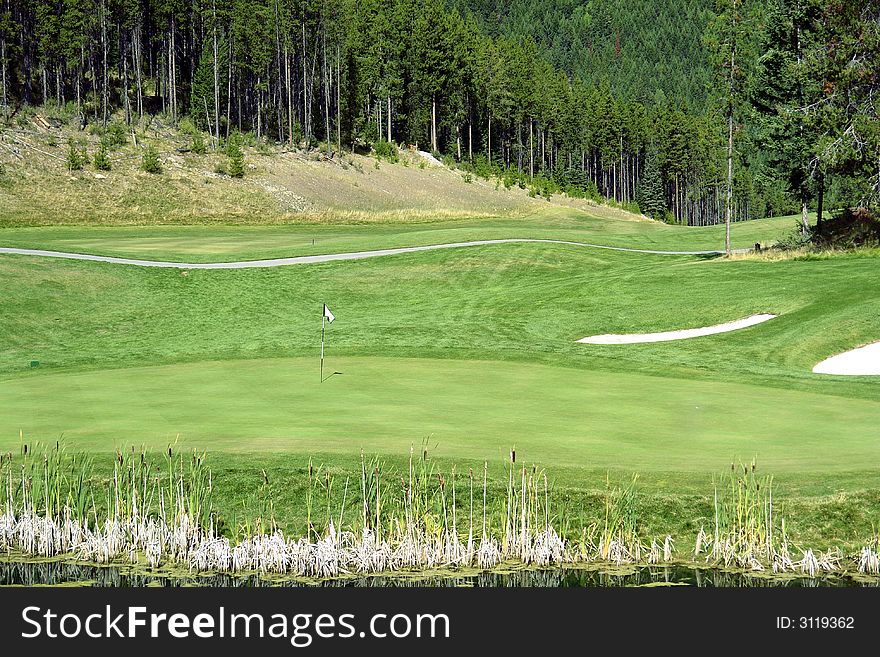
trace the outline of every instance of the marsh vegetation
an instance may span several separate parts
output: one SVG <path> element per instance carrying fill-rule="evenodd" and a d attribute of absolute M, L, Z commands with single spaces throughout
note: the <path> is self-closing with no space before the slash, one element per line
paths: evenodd
<path fill-rule="evenodd" d="M 258 491 L 258 512 L 223 518 L 213 506 L 215 482 L 203 452 L 179 453 L 172 446 L 162 456 L 135 449 L 117 452 L 110 481 L 96 477 L 90 457 L 66 451 L 60 443 L 52 447 L 23 444 L 20 456 L 5 455 L 0 466 L 5 491 L 0 526 L 0 549 L 15 557 L 62 558 L 85 563 L 187 568 L 191 573 L 252 573 L 323 579 L 351 575 L 436 570 L 489 571 L 507 563 L 545 568 L 587 564 L 646 565 L 694 563 L 768 573 L 794 573 L 811 577 L 830 574 L 880 575 L 877 542 L 852 555 L 835 548 L 821 552 L 789 544 L 785 519 L 774 511 L 772 477 L 756 474 L 756 464 L 735 466 L 718 481 L 713 492 L 714 524 L 698 532 L 693 549 L 677 545 L 670 535 L 647 537 L 640 529 L 637 478 L 623 487 L 606 482 L 601 520 L 586 526 L 574 526 L 568 519 L 571 509 L 555 501 L 549 475 L 538 467 L 519 464 L 512 449 L 507 464 L 507 486 L 502 500 L 489 500 L 488 463 L 481 471 L 440 470 L 430 458 L 427 445 L 411 450 L 405 471 L 387 469 L 382 460 L 361 455 L 359 478 L 339 480 L 327 467 L 309 463 L 304 508 L 286 511 L 306 515 L 306 535 L 290 536 L 279 530 L 274 500 Z"/>

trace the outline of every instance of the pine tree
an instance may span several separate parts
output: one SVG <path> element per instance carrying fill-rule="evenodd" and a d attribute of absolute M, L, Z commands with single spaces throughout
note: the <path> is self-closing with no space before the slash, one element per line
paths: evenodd
<path fill-rule="evenodd" d="M 660 169 L 656 155 L 651 154 L 647 157 L 644 172 L 638 190 L 638 201 L 639 208 L 642 213 L 655 219 L 662 219 L 665 215 L 667 210 Z"/>
<path fill-rule="evenodd" d="M 107 148 L 104 143 L 101 143 L 96 151 L 93 162 L 96 169 L 100 171 L 107 171 L 111 170 L 111 164 Z"/>
<path fill-rule="evenodd" d="M 751 88 L 751 101 L 755 112 L 756 136 L 769 160 L 786 182 L 789 190 L 800 202 L 803 234 L 809 233 L 808 207 L 814 195 L 814 174 L 819 141 L 815 111 L 823 95 L 822 82 L 811 74 L 809 54 L 817 49 L 821 14 L 820 0 L 776 0 L 770 9 Z"/>
<path fill-rule="evenodd" d="M 844 178 L 852 194 L 850 204 L 870 207 L 880 205 L 880 123 L 878 119 L 876 98 L 880 95 L 880 4 L 866 0 L 826 5 L 822 23 L 822 42 L 826 45 L 819 50 L 811 71 L 814 77 L 822 80 L 822 99 L 813 112 L 820 126 L 819 154 L 821 182 L 832 173 Z M 819 186 L 817 204 L 817 230 L 821 225 L 823 184 Z"/>
<path fill-rule="evenodd" d="M 66 161 L 67 167 L 70 172 L 82 170 L 87 161 L 87 155 L 84 146 L 76 142 L 72 138 L 68 140 L 68 149 L 66 157 Z"/>
<path fill-rule="evenodd" d="M 211 122 L 214 120 L 215 111 L 213 42 L 205 41 L 193 79 L 190 106 L 190 115 L 194 123 L 202 130 L 209 130 L 213 133 Z"/>
<path fill-rule="evenodd" d="M 141 167 L 143 171 L 153 174 L 158 174 L 162 173 L 162 166 L 159 153 L 155 146 L 150 145 L 143 150 Z"/>
<path fill-rule="evenodd" d="M 229 163 L 228 172 L 231 177 L 238 178 L 242 178 L 245 174 L 244 159 L 244 155 L 239 142 L 239 138 L 237 136 L 231 139 L 227 147 L 227 155 L 229 159 Z"/>

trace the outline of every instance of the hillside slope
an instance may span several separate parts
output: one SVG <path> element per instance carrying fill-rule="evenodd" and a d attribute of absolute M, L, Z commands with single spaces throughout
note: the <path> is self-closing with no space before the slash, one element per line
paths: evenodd
<path fill-rule="evenodd" d="M 190 151 L 191 137 L 167 126 L 151 129 L 109 152 L 111 170 L 99 172 L 91 162 L 100 145 L 100 138 L 69 125 L 46 126 L 44 117 L 38 115 L 18 122 L 17 127 L 0 130 L 0 227 L 80 224 L 121 225 L 230 223 L 237 224 L 408 222 L 463 218 L 528 216 L 561 207 L 583 210 L 594 216 L 611 216 L 629 219 L 644 218 L 586 200 L 534 198 L 518 186 L 508 189 L 494 180 L 484 180 L 447 167 L 418 152 L 401 152 L 400 162 L 394 164 L 371 157 L 346 153 L 331 157 L 315 150 L 305 151 L 265 145 L 245 147 L 245 176 L 239 180 L 224 173 L 229 159 L 221 152 L 196 155 Z M 159 152 L 163 172 L 154 175 L 141 170 L 143 146 L 154 145 Z M 82 170 L 70 171 L 66 160 L 71 138 L 86 151 L 89 161 Z"/>

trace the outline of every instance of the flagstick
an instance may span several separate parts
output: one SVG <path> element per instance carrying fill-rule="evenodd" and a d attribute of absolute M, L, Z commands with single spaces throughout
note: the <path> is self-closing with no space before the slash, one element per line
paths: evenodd
<path fill-rule="evenodd" d="M 324 344 L 325 322 L 325 317 L 322 313 L 322 334 L 321 349 L 320 372 L 320 380 L 323 384 L 323 374 L 324 352 Z"/>

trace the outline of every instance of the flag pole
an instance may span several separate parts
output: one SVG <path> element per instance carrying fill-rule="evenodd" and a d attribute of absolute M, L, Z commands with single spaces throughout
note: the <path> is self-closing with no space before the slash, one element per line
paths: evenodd
<path fill-rule="evenodd" d="M 325 321 L 325 315 L 322 309 L 322 327 L 321 348 L 320 371 L 320 382 L 323 383 L 324 348 Z"/>

